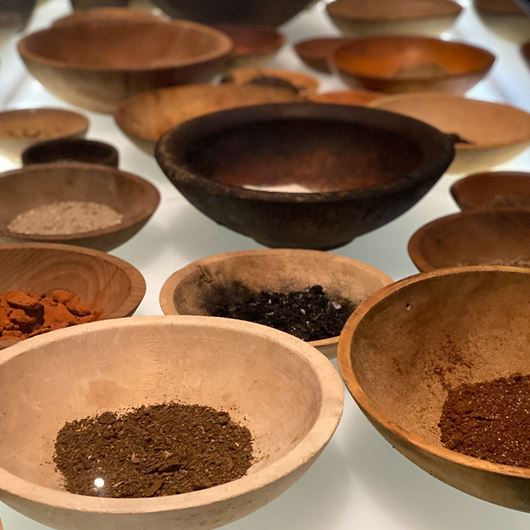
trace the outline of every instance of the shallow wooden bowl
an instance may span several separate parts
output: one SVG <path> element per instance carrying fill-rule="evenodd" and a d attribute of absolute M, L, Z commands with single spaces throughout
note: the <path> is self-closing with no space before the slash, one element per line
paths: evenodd
<path fill-rule="evenodd" d="M 130 9 L 126 7 L 96 7 L 92 8 L 79 10 L 67 15 L 54 20 L 51 25 L 66 25 L 72 23 L 92 21 L 101 21 L 118 19 L 119 20 L 152 20 L 159 21 L 165 18 L 164 16 L 140 9 Z"/>
<path fill-rule="evenodd" d="M 437 36 L 450 29 L 463 9 L 459 4 L 450 0 L 430 0 L 426 2 L 422 0 L 380 0 L 373 2 L 362 0 L 336 0 L 326 5 L 326 10 L 328 15 L 337 28 L 346 34 L 354 36 L 387 35 L 412 35 L 416 34 L 433 36 Z"/>
<path fill-rule="evenodd" d="M 392 282 L 390 277 L 375 267 L 357 260 L 333 254 L 315 251 L 283 249 L 232 252 L 216 255 L 198 260 L 172 274 L 165 282 L 160 293 L 160 304 L 164 314 L 211 315 L 211 305 L 230 301 L 221 299 L 223 289 L 235 283 L 243 285 L 254 292 L 267 291 L 284 292 L 302 290 L 313 285 L 321 285 L 329 295 L 348 299 L 357 305 L 378 289 Z M 339 336 L 308 342 L 331 359 L 336 356 Z"/>
<path fill-rule="evenodd" d="M 429 271 L 442 268 L 484 264 L 530 266 L 530 210 L 508 210 L 472 210 L 443 217 L 426 224 L 414 233 L 409 241 L 408 250 L 411 259 L 420 271 Z"/>
<path fill-rule="evenodd" d="M 0 244 L 0 293 L 10 290 L 20 290 L 37 294 L 43 294 L 55 289 L 66 289 L 78 295 L 82 301 L 92 309 L 98 311 L 100 320 L 123 317 L 132 315 L 144 297 L 146 289 L 145 280 L 139 271 L 133 266 L 125 261 L 102 252 L 69 245 L 38 243 L 24 243 L 20 244 Z M 21 342 L 20 339 L 0 339 L 0 350 Z M 1 360 L 6 353 L 0 353 Z"/>
<path fill-rule="evenodd" d="M 0 492 L 4 502 L 32 519 L 59 530 L 128 530 L 132 528 L 168 530 L 207 530 L 229 523 L 262 507 L 283 492 L 309 468 L 332 436 L 342 413 L 343 389 L 341 380 L 331 363 L 309 345 L 284 333 L 248 322 L 195 316 L 166 316 L 124 319 L 93 323 L 58 331 L 25 342 L 10 349 L 0 362 L 0 414 L 3 419 L 0 429 Z M 169 400 L 205 405 L 228 411 L 235 420 L 247 426 L 253 435 L 254 454 L 258 457 L 244 477 L 220 486 L 179 495 L 151 498 L 117 499 L 73 495 L 62 489 L 59 475 L 52 461 L 53 445 L 57 432 L 66 421 L 99 413 L 164 402 Z"/>
<path fill-rule="evenodd" d="M 66 163 L 28 165 L 21 169 L 3 173 L 0 183 L 0 240 L 15 241 L 42 241 L 74 244 L 107 251 L 117 247 L 133 237 L 147 222 L 158 207 L 160 196 L 157 190 L 151 183 L 136 175 L 110 167 L 97 164 Z M 6 229 L 9 222 L 18 214 L 38 206 L 55 201 L 91 201 L 110 206 L 123 215 L 122 223 L 107 228 L 69 235 L 16 234 Z"/>
<path fill-rule="evenodd" d="M 486 170 L 509 160 L 524 151 L 530 144 L 530 113 L 508 105 L 443 94 L 416 93 L 418 94 L 406 94 L 379 99 L 369 105 L 372 107 L 399 113 L 424 121 L 447 133 L 456 134 L 464 140 L 472 143 L 456 142 L 456 158 L 448 171 L 455 173 L 467 173 Z"/>
<path fill-rule="evenodd" d="M 40 141 L 63 138 L 72 138 L 83 137 L 87 132 L 89 125 L 89 120 L 82 114 L 64 109 L 54 108 L 29 108 L 25 109 L 16 109 L 0 112 L 0 153 L 12 159 L 18 159 L 22 151 L 30 145 Z"/>
<path fill-rule="evenodd" d="M 367 89 L 380 92 L 393 93 L 424 91 L 441 91 L 462 94 L 469 90 L 487 74 L 496 59 L 493 54 L 484 49 L 464 43 L 424 37 L 395 36 L 393 37 L 370 37 L 358 39 L 342 46 L 333 52 L 330 62 L 331 66 L 348 85 L 355 87 L 361 86 Z"/>
<path fill-rule="evenodd" d="M 139 147 L 148 153 L 153 154 L 155 144 L 162 134 L 171 128 L 193 118 L 216 111 L 233 108 L 266 103 L 299 101 L 303 98 L 289 89 L 252 85 L 237 85 L 228 83 L 217 85 L 193 85 L 168 88 L 145 92 L 129 98 L 119 106 L 114 115 L 115 121 L 123 132 Z"/>
<path fill-rule="evenodd" d="M 48 90 L 66 101 L 97 112 L 112 112 L 121 101 L 134 94 L 145 90 L 178 84 L 207 81 L 221 71 L 232 48 L 232 41 L 219 30 L 190 22 L 182 21 L 115 19 L 73 23 L 65 25 L 54 26 L 28 35 L 18 43 L 18 51 L 29 70 Z"/>
<path fill-rule="evenodd" d="M 508 40 L 521 43 L 529 39 L 530 33 L 530 17 L 518 4 L 516 0 L 474 0 L 474 8 L 477 15 L 486 27 L 501 37 Z"/>
<path fill-rule="evenodd" d="M 337 104 L 341 105 L 364 106 L 368 105 L 374 101 L 384 96 L 384 94 L 365 90 L 360 90 L 351 89 L 353 90 L 337 91 L 320 93 L 309 97 L 308 100 L 318 103 Z"/>
<path fill-rule="evenodd" d="M 300 41 L 294 45 L 294 49 L 298 56 L 305 64 L 311 68 L 324 73 L 331 73 L 329 62 L 332 53 L 339 47 L 351 41 L 351 39 L 336 37 L 323 37 L 319 38 L 313 38 Z"/>

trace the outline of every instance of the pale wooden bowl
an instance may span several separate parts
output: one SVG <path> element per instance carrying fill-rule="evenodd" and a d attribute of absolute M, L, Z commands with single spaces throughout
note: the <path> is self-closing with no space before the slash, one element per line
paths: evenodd
<path fill-rule="evenodd" d="M 521 43 L 529 39 L 530 33 L 530 18 L 515 0 L 474 0 L 473 5 L 477 15 L 485 26 L 500 37 L 513 42 Z"/>
<path fill-rule="evenodd" d="M 113 320 L 74 327 L 31 339 L 8 350 L 0 362 L 0 414 L 3 419 L 0 429 L 0 493 L 5 503 L 36 521 L 60 530 L 116 530 L 147 529 L 170 530 L 207 530 L 229 523 L 262 507 L 283 492 L 309 468 L 331 438 L 342 413 L 343 389 L 341 380 L 331 363 L 309 345 L 284 333 L 248 322 L 193 316 L 164 316 Z M 64 422 L 109 410 L 123 410 L 132 407 L 163 402 L 170 399 L 227 410 L 235 420 L 247 426 L 253 435 L 254 453 L 258 458 L 244 477 L 222 485 L 199 491 L 166 497 L 125 499 L 97 498 L 70 494 L 62 489 L 60 477 L 51 461 L 55 436 Z"/>
<path fill-rule="evenodd" d="M 508 105 L 478 100 L 441 93 L 410 93 L 382 98 L 375 101 L 368 106 L 406 115 L 428 123 L 446 133 L 455 134 L 472 143 L 468 144 L 459 142 L 455 143 L 456 157 L 447 172 L 454 173 L 468 173 L 487 170 L 509 160 L 524 151 L 530 144 L 530 113 Z"/>
<path fill-rule="evenodd" d="M 365 302 L 350 318 L 340 338 L 338 359 L 341 372 L 349 391 L 370 422 L 389 443 L 406 457 L 433 476 L 454 487 L 479 498 L 510 508 L 530 512 L 530 470 L 492 463 L 460 454 L 442 447 L 438 423 L 447 392 L 444 384 L 452 387 L 465 382 L 471 383 L 509 376 L 515 372 L 530 373 L 530 358 L 528 354 L 528 323 L 530 319 L 530 270 L 505 267 L 475 267 L 449 269 L 411 277 L 380 290 Z"/>
<path fill-rule="evenodd" d="M 43 294 L 55 289 L 65 289 L 77 294 L 84 303 L 100 313 L 99 319 L 113 319 L 132 315 L 144 297 L 146 289 L 146 283 L 141 273 L 132 265 L 116 257 L 97 251 L 69 245 L 38 243 L 24 243 L 20 244 L 0 244 L 0 293 L 10 290 L 20 290 L 37 294 Z M 0 339 L 0 350 L 22 341 L 19 339 Z M 0 359 L 6 354 L 2 353 Z"/>
<path fill-rule="evenodd" d="M 159 192 L 151 183 L 136 175 L 111 167 L 98 164 L 86 164 L 75 162 L 39 164 L 26 166 L 22 169 L 5 172 L 0 180 L 0 241 L 39 241 L 74 244 L 107 251 L 118 247 L 136 234 L 147 222 L 156 210 L 160 200 Z M 35 207 L 55 201 L 92 201 L 110 206 L 123 215 L 122 223 L 105 228 L 80 233 L 60 235 L 20 234 L 9 231 L 6 227 L 16 215 Z"/>

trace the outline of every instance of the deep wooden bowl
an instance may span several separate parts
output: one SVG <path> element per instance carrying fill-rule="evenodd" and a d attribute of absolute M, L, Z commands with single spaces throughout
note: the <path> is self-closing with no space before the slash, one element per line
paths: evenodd
<path fill-rule="evenodd" d="M 117 19 L 121 20 L 126 19 L 139 20 L 152 20 L 159 21 L 165 18 L 163 15 L 156 14 L 152 12 L 140 9 L 130 9 L 127 7 L 93 7 L 95 8 L 82 9 L 69 14 L 54 20 L 51 25 L 66 25 L 72 23 L 92 21 L 101 21 Z"/>
<path fill-rule="evenodd" d="M 237 85 L 228 83 L 217 85 L 194 85 L 173 87 L 146 92 L 133 96 L 122 103 L 115 112 L 114 119 L 122 131 L 139 147 L 149 154 L 153 154 L 155 144 L 162 134 L 185 121 L 202 115 L 221 110 L 265 103 L 301 101 L 302 97 L 288 89 L 255 85 Z"/>
<path fill-rule="evenodd" d="M 482 22 L 487 28 L 503 38 L 512 41 L 521 43 L 529 39 L 530 33 L 530 18 L 515 0 L 474 0 L 473 4 L 476 13 Z"/>
<path fill-rule="evenodd" d="M 168 530 L 208 530 L 231 522 L 260 508 L 282 493 L 310 467 L 333 435 L 342 413 L 344 386 L 330 362 L 309 345 L 282 332 L 248 322 L 195 316 L 165 316 L 124 319 L 93 323 L 58 331 L 26 341 L 8 350 L 0 362 L 0 415 L 4 418 L 0 427 L 0 491 L 4 502 L 32 519 L 59 530 L 129 530 L 133 528 Z M 133 407 L 170 401 L 205 405 L 228 411 L 235 420 L 247 426 L 253 435 L 255 462 L 244 477 L 219 486 L 184 494 L 150 498 L 116 499 L 73 495 L 64 491 L 52 460 L 54 440 L 58 431 L 66 421 L 111 410 L 121 411 Z"/>
<path fill-rule="evenodd" d="M 456 143 L 456 157 L 449 171 L 453 173 L 468 173 L 487 170 L 509 160 L 524 151 L 530 144 L 530 113 L 508 105 L 478 100 L 446 94 L 416 93 L 418 94 L 406 94 L 379 99 L 369 105 L 372 107 L 399 113 L 421 120 L 445 132 L 458 135 L 462 141 Z"/>
<path fill-rule="evenodd" d="M 123 260 L 99 251 L 68 245 L 37 243 L 24 243 L 20 244 L 0 244 L 0 293 L 10 290 L 20 290 L 37 294 L 43 294 L 55 289 L 66 289 L 79 296 L 82 301 L 93 310 L 98 311 L 100 320 L 124 317 L 132 315 L 144 297 L 146 289 L 145 281 L 141 273 L 132 265 Z M 0 350 L 22 341 L 19 339 L 0 339 Z M 5 353 L 0 353 L 0 360 L 4 357 Z"/>
<path fill-rule="evenodd" d="M 219 112 L 197 118 L 167 132 L 157 144 L 156 158 L 168 178 L 192 204 L 215 221 L 268 246 L 294 248 L 328 249 L 344 245 L 357 236 L 375 229 L 396 218 L 415 204 L 436 182 L 450 163 L 454 153 L 451 138 L 423 123 L 398 115 L 359 107 L 305 103 L 291 103 L 256 106 Z"/>
<path fill-rule="evenodd" d="M 18 50 L 29 71 L 50 91 L 66 101 L 97 112 L 112 112 L 121 101 L 134 94 L 145 90 L 178 84 L 207 81 L 221 71 L 232 48 L 231 40 L 223 33 L 213 28 L 185 21 L 168 22 L 151 20 L 113 19 L 54 26 L 31 34 L 19 41 Z"/>
<path fill-rule="evenodd" d="M 349 300 L 357 305 L 378 289 L 392 282 L 392 278 L 373 266 L 357 260 L 329 253 L 305 250 L 279 249 L 269 249 L 224 253 L 198 260 L 172 274 L 165 282 L 160 293 L 160 305 L 165 315 L 187 314 L 192 315 L 210 315 L 214 304 L 230 301 L 220 299 L 224 290 L 235 283 L 240 284 L 255 292 L 266 291 L 285 292 L 301 290 L 314 285 L 321 285 L 331 297 L 335 296 Z M 337 355 L 338 336 L 308 342 L 331 359 Z"/>
<path fill-rule="evenodd" d="M 294 45 L 294 49 L 298 56 L 305 64 L 311 68 L 324 73 L 331 73 L 331 68 L 329 62 L 332 54 L 336 49 L 352 40 L 350 39 L 333 36 L 334 37 L 327 37 L 313 38 L 300 41 Z"/>
<path fill-rule="evenodd" d="M 443 217 L 426 224 L 414 233 L 409 241 L 408 250 L 411 259 L 420 271 L 429 271 L 440 268 L 473 265 L 509 265 L 530 267 L 530 210 L 472 210 Z"/>
<path fill-rule="evenodd" d="M 351 89 L 353 90 L 337 91 L 320 93 L 309 97 L 308 100 L 318 103 L 336 104 L 343 105 L 364 106 L 368 105 L 374 101 L 384 96 L 384 94 L 365 90 L 360 90 Z"/>
<path fill-rule="evenodd" d="M 147 222 L 158 207 L 160 196 L 157 190 L 151 183 L 136 175 L 110 167 L 97 164 L 66 163 L 28 165 L 21 169 L 3 173 L 0 183 L 0 240 L 17 241 L 42 241 L 74 244 L 107 251 L 117 247 L 133 237 Z M 55 201 L 91 201 L 110 206 L 123 215 L 122 223 L 102 229 L 68 235 L 16 234 L 6 229 L 9 222 L 18 214 L 38 206 Z"/>
<path fill-rule="evenodd" d="M 370 37 L 358 39 L 342 46 L 333 52 L 330 63 L 345 83 L 354 87 L 362 86 L 367 89 L 380 92 L 393 93 L 424 91 L 442 91 L 463 94 L 474 86 L 487 74 L 496 59 L 493 54 L 484 49 L 464 43 L 424 37 L 395 36 L 393 37 Z"/>

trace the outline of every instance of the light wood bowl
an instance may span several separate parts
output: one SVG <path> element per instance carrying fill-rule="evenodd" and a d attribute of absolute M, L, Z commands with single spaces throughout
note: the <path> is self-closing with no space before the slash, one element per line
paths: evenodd
<path fill-rule="evenodd" d="M 447 133 L 455 133 L 472 144 L 458 142 L 455 144 L 456 156 L 448 171 L 452 173 L 467 173 L 486 170 L 509 160 L 524 151 L 530 144 L 530 113 L 508 105 L 443 94 L 417 93 L 382 98 L 371 103 L 371 107 L 398 113 L 421 120 Z"/>
<path fill-rule="evenodd" d="M 212 302 L 220 296 L 220 289 L 233 283 L 239 283 L 254 291 L 269 290 L 279 292 L 302 290 L 313 285 L 320 285 L 332 296 L 339 296 L 358 304 L 378 289 L 392 282 L 391 278 L 380 270 L 363 262 L 334 254 L 315 251 L 283 249 L 232 252 L 220 254 L 198 260 L 172 274 L 165 282 L 160 293 L 160 305 L 165 315 L 185 314 L 192 315 L 209 315 Z M 338 336 L 308 342 L 329 358 L 334 358 L 337 352 Z"/>
<path fill-rule="evenodd" d="M 302 101 L 301 96 L 284 88 L 278 88 L 255 85 L 237 85 L 228 83 L 217 85 L 193 85 L 168 88 L 141 93 L 128 99 L 119 106 L 114 115 L 114 119 L 122 131 L 139 147 L 149 154 L 153 154 L 155 145 L 160 136 L 173 127 L 195 117 L 221 110 L 266 103 Z"/>
<path fill-rule="evenodd" d="M 300 41 L 294 45 L 294 49 L 301 61 L 312 69 L 325 73 L 332 73 L 329 61 L 333 52 L 341 46 L 351 41 L 351 39 L 333 36 L 334 37 L 325 37 L 313 38 Z"/>
<path fill-rule="evenodd" d="M 443 217 L 428 223 L 415 232 L 409 241 L 408 250 L 411 259 L 420 271 L 430 271 L 436 269 L 469 265 L 491 264 L 502 265 L 521 260 L 530 263 L 530 210 L 472 210 Z"/>
<path fill-rule="evenodd" d="M 144 297 L 146 289 L 146 283 L 141 273 L 133 266 L 125 261 L 102 252 L 69 245 L 38 243 L 24 243 L 20 244 L 0 244 L 0 293 L 10 290 L 19 290 L 39 294 L 43 294 L 55 289 L 67 289 L 79 296 L 82 301 L 92 309 L 100 312 L 99 319 L 113 319 L 132 315 Z M 20 339 L 0 339 L 0 350 L 21 342 Z M 4 358 L 5 354 L 1 352 L 0 359 Z"/>
<path fill-rule="evenodd" d="M 97 21 L 104 21 L 117 19 L 120 20 L 151 20 L 158 21 L 166 19 L 165 15 L 157 14 L 141 9 L 130 9 L 126 7 L 95 7 L 90 9 L 79 10 L 67 15 L 54 20 L 51 25 L 65 25 L 78 22 Z"/>
<path fill-rule="evenodd" d="M 330 62 L 333 70 L 337 72 L 345 83 L 355 88 L 361 87 L 378 92 L 395 93 L 423 91 L 439 91 L 463 94 L 480 81 L 489 71 L 495 60 L 494 55 L 487 50 L 461 42 L 448 41 L 425 37 L 400 36 L 386 37 L 363 37 L 344 45 L 333 52 Z"/>
<path fill-rule="evenodd" d="M 333 435 L 342 413 L 343 389 L 341 380 L 331 363 L 310 346 L 286 334 L 255 324 L 233 320 L 191 316 L 134 318 L 92 323 L 34 338 L 11 348 L 0 362 L 0 413 L 3 419 L 0 429 L 0 492 L 5 503 L 36 521 L 60 530 L 128 530 L 132 528 L 168 530 L 207 530 L 229 523 L 262 507 L 283 492 L 309 468 Z M 247 426 L 253 435 L 255 461 L 245 476 L 232 482 L 200 491 L 164 497 L 125 499 L 97 498 L 70 494 L 62 489 L 59 475 L 52 461 L 54 438 L 64 422 L 109 410 L 120 410 L 172 400 L 228 410 L 235 420 Z"/>
<path fill-rule="evenodd" d="M 18 160 L 22 151 L 31 145 L 39 141 L 66 138 L 80 138 L 85 136 L 89 126 L 89 120 L 82 114 L 65 109 L 55 108 L 28 108 L 26 109 L 16 109 L 0 112 L 0 153 L 14 160 Z"/>
<path fill-rule="evenodd" d="M 492 463 L 460 454 L 442 447 L 438 423 L 447 392 L 445 385 L 452 387 L 464 383 L 471 383 L 509 376 L 515 372 L 530 373 L 530 357 L 528 353 L 528 323 L 530 319 L 530 270 L 503 267 L 475 267 L 452 269 L 414 276 L 384 288 L 367 300 L 350 318 L 340 338 L 338 359 L 341 372 L 349 391 L 368 419 L 395 449 L 430 474 L 448 484 L 474 496 L 505 507 L 530 512 L 530 470 Z"/>
<path fill-rule="evenodd" d="M 107 251 L 116 248 L 132 237 L 146 224 L 157 208 L 160 200 L 159 192 L 151 183 L 136 175 L 107 166 L 96 164 L 72 163 L 39 164 L 27 166 L 21 169 L 3 173 L 0 183 L 0 241 L 41 241 L 74 244 Z M 92 201 L 110 206 L 123 215 L 122 223 L 107 228 L 69 235 L 16 234 L 6 229 L 9 222 L 17 215 L 32 208 L 55 201 Z"/>
<path fill-rule="evenodd" d="M 232 42 L 225 34 L 213 28 L 186 21 L 125 20 L 120 18 L 112 20 L 74 23 L 56 26 L 33 33 L 19 41 L 18 50 L 29 71 L 52 93 L 70 103 L 98 112 L 113 112 L 118 104 L 131 95 L 146 90 L 179 84 L 207 81 L 221 71 L 232 48 Z"/>
<path fill-rule="evenodd" d="M 530 18 L 520 6 L 513 0 L 474 0 L 474 8 L 476 13 L 484 25 L 490 30 L 502 38 L 519 43 L 526 41 L 530 35 Z"/>
<path fill-rule="evenodd" d="M 365 90 L 356 90 L 351 90 L 327 92 L 314 95 L 307 98 L 311 101 L 318 103 L 322 103 L 343 105 L 366 106 L 372 102 L 384 96 L 384 94 Z"/>

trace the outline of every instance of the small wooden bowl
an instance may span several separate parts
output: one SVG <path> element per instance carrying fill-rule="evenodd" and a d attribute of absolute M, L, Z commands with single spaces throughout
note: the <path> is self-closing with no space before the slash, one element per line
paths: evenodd
<path fill-rule="evenodd" d="M 383 94 L 365 90 L 354 90 L 327 92 L 314 95 L 309 97 L 308 100 L 318 103 L 333 104 L 359 106 L 366 106 L 385 95 Z"/>
<path fill-rule="evenodd" d="M 325 73 L 332 73 L 329 63 L 332 53 L 341 46 L 351 41 L 351 39 L 336 37 L 322 37 L 309 39 L 297 42 L 293 47 L 298 56 L 306 65 L 315 70 Z"/>
<path fill-rule="evenodd" d="M 236 282 L 255 292 L 266 291 L 284 292 L 302 290 L 313 285 L 321 285 L 330 296 L 337 296 L 351 301 L 357 305 L 378 289 L 392 282 L 390 277 L 375 267 L 357 260 L 333 254 L 315 251 L 283 249 L 244 251 L 220 254 L 198 260 L 172 274 L 165 282 L 160 293 L 160 305 L 165 315 L 187 314 L 192 315 L 210 315 L 212 305 L 221 295 L 220 290 Z M 338 340 L 338 336 L 308 342 L 329 358 L 336 357 Z"/>
<path fill-rule="evenodd" d="M 159 21 L 165 19 L 166 17 L 141 9 L 130 9 L 126 7 L 93 7 L 95 8 L 84 9 L 80 10 L 54 20 L 51 25 L 65 25 L 73 23 L 93 21 L 92 22 L 114 20 L 150 20 Z"/>
<path fill-rule="evenodd" d="M 379 99 L 370 104 L 371 107 L 403 114 L 423 121 L 449 134 L 455 134 L 463 140 L 455 143 L 456 153 L 455 160 L 449 169 L 451 173 L 469 173 L 477 171 L 483 171 L 507 161 L 524 151 L 530 144 L 530 113 L 508 105 L 455 96 L 448 94 L 418 93 L 416 94 L 406 94 Z"/>
<path fill-rule="evenodd" d="M 73 138 L 84 137 L 89 127 L 89 120 L 82 114 L 64 109 L 54 108 L 31 108 L 27 109 L 17 109 L 0 112 L 0 152 L 12 159 L 18 159 L 25 148 L 39 141 L 64 138 Z"/>
<path fill-rule="evenodd" d="M 336 0 L 326 5 L 326 10 L 333 23 L 345 34 L 358 37 L 362 36 L 383 35 L 418 35 L 437 36 L 450 29 L 462 11 L 462 7 L 458 3 L 448 0 L 430 0 L 426 2 L 415 0 L 380 0 L 376 1 L 356 0 Z"/>
<path fill-rule="evenodd" d="M 486 27 L 502 38 L 519 43 L 525 42 L 530 37 L 530 18 L 527 14 L 518 4 L 516 0 L 474 0 L 474 4 L 475 12 Z"/>
<path fill-rule="evenodd" d="M 194 316 L 165 316 L 110 320 L 60 330 L 23 342 L 7 351 L 0 363 L 0 417 L 0 491 L 4 502 L 34 520 L 54 528 L 130 530 L 134 528 L 165 530 L 203 530 L 225 525 L 262 507 L 289 488 L 313 463 L 331 438 L 341 417 L 343 402 L 343 385 L 333 365 L 309 345 L 284 333 L 260 325 L 233 320 Z M 54 442 L 58 431 L 65 422 L 111 410 L 119 411 L 169 401 L 204 405 L 228 411 L 233 418 L 251 431 L 256 458 L 245 476 L 223 485 L 183 494 L 163 497 L 116 499 L 76 495 L 66 492 L 53 462 Z"/>
<path fill-rule="evenodd" d="M 530 266 L 530 210 L 508 210 L 472 210 L 451 215 L 437 219 L 425 225 L 415 232 L 409 241 L 408 250 L 411 259 L 420 271 L 430 271 L 441 268 L 474 265 L 497 265 Z"/>
<path fill-rule="evenodd" d="M 129 98 L 120 105 L 114 115 L 114 119 L 122 131 L 139 147 L 149 154 L 153 154 L 155 145 L 160 136 L 168 130 L 190 119 L 220 110 L 266 103 L 302 101 L 302 97 L 288 89 L 251 85 L 237 85 L 228 83 L 217 85 L 198 85 L 180 86 L 145 92 Z"/>
<path fill-rule="evenodd" d="M 390 93 L 425 91 L 442 91 L 463 94 L 480 81 L 489 71 L 495 60 L 494 55 L 487 50 L 463 43 L 423 37 L 394 36 L 396 37 L 375 37 L 358 39 L 340 47 L 332 55 L 330 64 L 346 84 L 355 87 L 361 86 L 369 90 Z"/>
<path fill-rule="evenodd" d="M 69 245 L 34 243 L 0 244 L 0 293 L 10 290 L 19 290 L 39 294 L 43 294 L 55 289 L 66 289 L 77 295 L 90 308 L 100 313 L 99 319 L 113 319 L 132 315 L 144 297 L 146 289 L 145 281 L 141 273 L 133 266 L 125 261 L 102 252 Z M 21 339 L 0 339 L 0 350 L 21 342 Z"/>
<path fill-rule="evenodd" d="M 23 165 L 49 163 L 79 162 L 86 163 L 107 165 L 113 167 L 118 167 L 119 161 L 119 154 L 115 147 L 108 143 L 100 141 L 83 139 L 61 139 L 42 142 L 40 142 L 29 147 L 22 153 L 22 159 Z"/>
<path fill-rule="evenodd" d="M 459 180 L 453 184 L 450 190 L 455 201 L 462 210 L 475 209 L 505 209 L 509 208 L 520 209 L 530 209 L 530 173 L 504 171 L 473 174 Z"/>
<path fill-rule="evenodd" d="M 150 89 L 178 84 L 207 81 L 221 71 L 232 48 L 232 42 L 226 35 L 216 29 L 186 21 L 181 21 L 114 19 L 54 26 L 31 34 L 19 41 L 18 50 L 29 71 L 52 93 L 70 103 L 98 112 L 113 112 L 119 103 L 133 94 Z"/>
<path fill-rule="evenodd" d="M 521 47 L 521 52 L 526 62 L 530 69 L 530 41 L 525 42 Z"/>
<path fill-rule="evenodd" d="M 107 251 L 118 247 L 136 234 L 147 222 L 158 207 L 160 196 L 157 190 L 152 184 L 136 175 L 103 165 L 75 163 L 52 163 L 27 166 L 21 169 L 3 173 L 0 183 L 0 239 L 11 241 L 42 241 L 74 244 Z M 38 206 L 55 201 L 91 201 L 109 206 L 123 215 L 122 223 L 102 229 L 67 235 L 16 234 L 6 229 L 9 222 L 18 214 Z"/>
<path fill-rule="evenodd" d="M 530 357 L 528 353 L 528 324 L 530 320 L 530 270 L 501 267 L 473 267 L 452 269 L 414 276 L 380 290 L 366 301 L 349 319 L 340 338 L 338 359 L 341 372 L 349 391 L 367 418 L 395 449 L 431 475 L 456 488 L 474 496 L 509 508 L 530 512 L 530 470 L 492 463 L 455 452 L 442 446 L 438 424 L 448 387 L 506 377 L 516 372 L 530 374 Z"/>

